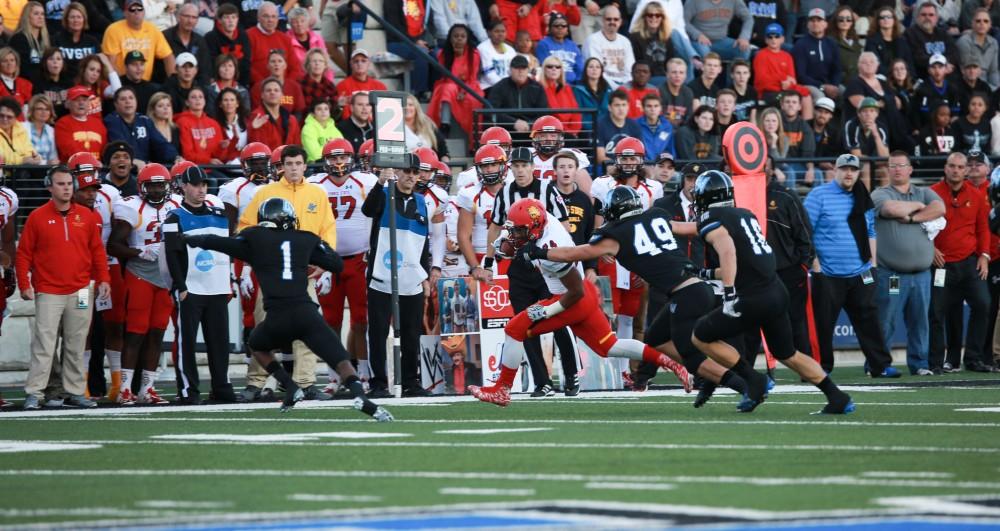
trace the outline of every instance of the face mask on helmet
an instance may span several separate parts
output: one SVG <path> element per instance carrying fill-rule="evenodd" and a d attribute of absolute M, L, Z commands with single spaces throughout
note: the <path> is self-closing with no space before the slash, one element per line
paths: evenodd
<path fill-rule="evenodd" d="M 452 176 L 438 170 L 435 174 L 433 181 L 435 185 L 441 188 L 446 191 L 450 189 L 452 182 Z"/>
<path fill-rule="evenodd" d="M 143 183 L 140 191 L 144 200 L 151 205 L 158 205 L 163 203 L 166 199 L 168 186 L 167 182 L 159 181 L 157 182 L 149 182 Z"/>
<path fill-rule="evenodd" d="M 270 166 L 270 174 L 272 180 L 277 181 L 282 178 L 284 174 L 283 163 L 279 162 L 277 163 L 272 163 Z"/>
<path fill-rule="evenodd" d="M 535 149 L 540 153 L 548 155 L 558 152 L 563 147 L 563 133 L 556 131 L 540 131 L 534 135 L 533 142 Z"/>
<path fill-rule="evenodd" d="M 419 170 L 417 174 L 417 180 L 415 184 L 415 190 L 419 192 L 424 192 L 428 190 L 432 182 L 432 178 L 434 173 L 434 170 L 427 171 L 423 170 Z"/>
<path fill-rule="evenodd" d="M 504 177 L 506 170 L 506 165 L 502 162 L 497 161 L 495 162 L 482 163 L 476 166 L 477 175 L 483 184 L 490 185 L 500 182 Z"/>
<path fill-rule="evenodd" d="M 643 165 L 643 161 L 641 157 L 634 155 L 622 155 L 616 157 L 616 163 L 615 165 L 617 169 L 614 176 L 616 179 L 623 180 L 628 179 L 638 174 Z"/>
<path fill-rule="evenodd" d="M 257 157 L 244 161 L 244 172 L 247 178 L 252 182 L 259 185 L 267 183 L 269 176 L 269 163 L 266 157 Z"/>
<path fill-rule="evenodd" d="M 341 177 L 346 175 L 349 173 L 352 166 L 352 156 L 348 154 L 341 154 L 339 155 L 332 155 L 326 158 L 325 159 L 325 165 L 328 174 L 337 177 Z"/>
<path fill-rule="evenodd" d="M 508 221 L 505 225 L 508 240 L 510 241 L 515 250 L 519 249 L 532 240 L 530 228 L 526 226 L 517 226 Z"/>

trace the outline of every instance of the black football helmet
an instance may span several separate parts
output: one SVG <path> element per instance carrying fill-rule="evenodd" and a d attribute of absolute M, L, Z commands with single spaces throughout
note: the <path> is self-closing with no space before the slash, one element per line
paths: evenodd
<path fill-rule="evenodd" d="M 730 176 L 720 170 L 711 170 L 701 173 L 697 178 L 692 195 L 695 203 L 696 210 L 699 215 L 705 212 L 710 208 L 724 206 L 734 206 L 735 202 L 734 184 Z"/>
<path fill-rule="evenodd" d="M 641 214 L 644 208 L 641 198 L 635 190 L 630 186 L 617 186 L 609 191 L 606 195 L 602 214 L 605 220 L 612 223 L 626 218 Z"/>
<path fill-rule="evenodd" d="M 296 214 L 293 207 L 290 202 L 285 199 L 278 197 L 273 197 L 263 202 L 258 211 L 258 225 L 264 227 L 282 230 L 292 230 L 298 228 L 298 222 Z"/>
<path fill-rule="evenodd" d="M 1000 165 L 991 172 L 988 190 L 990 198 L 994 206 L 1000 204 Z"/>

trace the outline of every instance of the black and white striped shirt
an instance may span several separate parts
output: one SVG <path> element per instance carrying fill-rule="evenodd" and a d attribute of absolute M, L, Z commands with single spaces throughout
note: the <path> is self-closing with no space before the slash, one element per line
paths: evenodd
<path fill-rule="evenodd" d="M 506 220 L 506 216 L 512 204 L 521 199 L 532 198 L 541 201 L 545 206 L 547 211 L 561 222 L 568 220 L 568 212 L 562 197 L 558 192 L 555 180 L 549 179 L 535 179 L 526 187 L 519 187 L 514 180 L 506 184 L 496 196 L 490 222 L 501 227 Z"/>

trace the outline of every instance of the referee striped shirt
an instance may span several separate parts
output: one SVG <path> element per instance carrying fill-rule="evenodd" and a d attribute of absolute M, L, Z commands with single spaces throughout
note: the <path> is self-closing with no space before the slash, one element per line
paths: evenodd
<path fill-rule="evenodd" d="M 501 227 L 506 220 L 507 214 L 512 204 L 521 199 L 530 198 L 538 200 L 544 204 L 547 211 L 561 222 L 568 220 L 568 212 L 562 197 L 559 193 L 554 179 L 542 179 L 534 178 L 528 186 L 520 188 L 515 181 L 507 182 L 496 196 L 490 222 Z"/>

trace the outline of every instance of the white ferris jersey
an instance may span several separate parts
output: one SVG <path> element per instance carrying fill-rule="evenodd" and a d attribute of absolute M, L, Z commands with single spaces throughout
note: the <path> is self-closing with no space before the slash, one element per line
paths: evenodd
<path fill-rule="evenodd" d="M 485 253 L 488 245 L 487 239 L 488 230 L 495 201 L 495 194 L 491 193 L 487 188 L 479 184 L 475 184 L 461 189 L 455 198 L 455 202 L 458 208 L 469 212 L 473 215 L 472 244 L 476 253 Z"/>
<path fill-rule="evenodd" d="M 14 221 L 16 213 L 19 207 L 19 199 L 17 195 L 12 189 L 5 187 L 0 187 L 0 229 L 5 227 L 7 223 Z"/>
<path fill-rule="evenodd" d="M 469 186 L 481 184 L 479 178 L 475 165 L 459 173 L 455 181 L 455 189 L 460 191 Z M 506 183 L 514 180 L 513 173 L 508 165 L 507 173 L 504 182 Z"/>
<path fill-rule="evenodd" d="M 638 194 L 642 201 L 644 210 L 648 210 L 656 200 L 662 198 L 664 194 L 663 186 L 660 182 L 649 179 L 638 179 L 636 185 L 632 187 Z M 608 176 L 604 176 L 594 180 L 591 186 L 591 196 L 599 203 L 595 203 L 603 206 L 609 192 L 616 187 L 623 185 L 612 177 Z"/>
<path fill-rule="evenodd" d="M 456 251 L 451 251 L 451 243 L 454 242 L 457 246 L 458 238 L 457 232 L 459 212 L 459 206 L 456 201 L 458 196 L 449 196 L 445 204 L 443 215 L 444 215 L 445 234 L 448 242 L 444 255 L 444 260 L 442 270 L 452 271 L 455 269 L 464 269 L 468 266 L 460 250 Z"/>
<path fill-rule="evenodd" d="M 218 205 L 222 209 L 227 204 L 233 206 L 238 211 L 237 220 L 243 213 L 247 204 L 249 204 L 259 186 L 245 177 L 238 177 L 228 182 L 219 188 L 219 198 L 222 204 Z"/>
<path fill-rule="evenodd" d="M 110 236 L 114 218 L 114 212 L 116 207 L 122 200 L 120 193 L 117 188 L 110 184 L 105 183 L 100 186 L 95 199 L 94 210 L 101 216 L 102 224 L 102 240 L 106 246 Z M 117 258 L 109 254 L 107 257 L 109 265 L 117 264 L 119 263 Z"/>
<path fill-rule="evenodd" d="M 129 238 L 129 247 L 141 250 L 143 246 L 162 242 L 162 236 L 160 226 L 170 212 L 179 207 L 179 203 L 169 196 L 159 207 L 150 204 L 137 195 L 125 198 L 116 205 L 113 211 L 114 219 L 127 222 L 132 228 Z"/>
<path fill-rule="evenodd" d="M 365 172 L 351 172 L 342 183 L 338 184 L 327 173 L 320 173 L 309 177 L 306 181 L 320 186 L 326 191 L 336 222 L 336 234 L 337 238 L 336 251 L 340 256 L 352 256 L 369 250 L 372 223 L 372 219 L 362 213 L 361 208 L 372 189 L 378 182 L 378 177 L 373 174 Z"/>
<path fill-rule="evenodd" d="M 432 224 L 441 222 L 443 218 L 437 215 L 438 211 L 443 209 L 448 200 L 447 192 L 435 184 L 431 183 L 423 194 L 425 199 L 425 203 L 427 207 L 427 215 L 431 220 Z"/>
<path fill-rule="evenodd" d="M 567 274 L 574 268 L 583 276 L 583 270 L 580 262 L 567 263 L 536 259 L 532 263 L 541 273 L 550 293 L 554 296 L 564 294 L 567 290 L 560 279 Z M 546 249 L 558 247 L 574 247 L 575 243 L 569 233 L 552 213 L 546 213 L 547 217 L 545 229 L 542 235 L 535 243 L 538 247 Z"/>
<path fill-rule="evenodd" d="M 535 178 L 548 179 L 555 179 L 554 164 L 554 159 L 556 154 L 565 151 L 573 153 L 576 157 L 578 162 L 578 169 L 586 169 L 590 167 L 590 163 L 588 157 L 582 152 L 576 149 L 570 148 L 563 148 L 546 159 L 542 159 L 538 153 L 532 147 L 534 168 L 533 175 Z"/>

